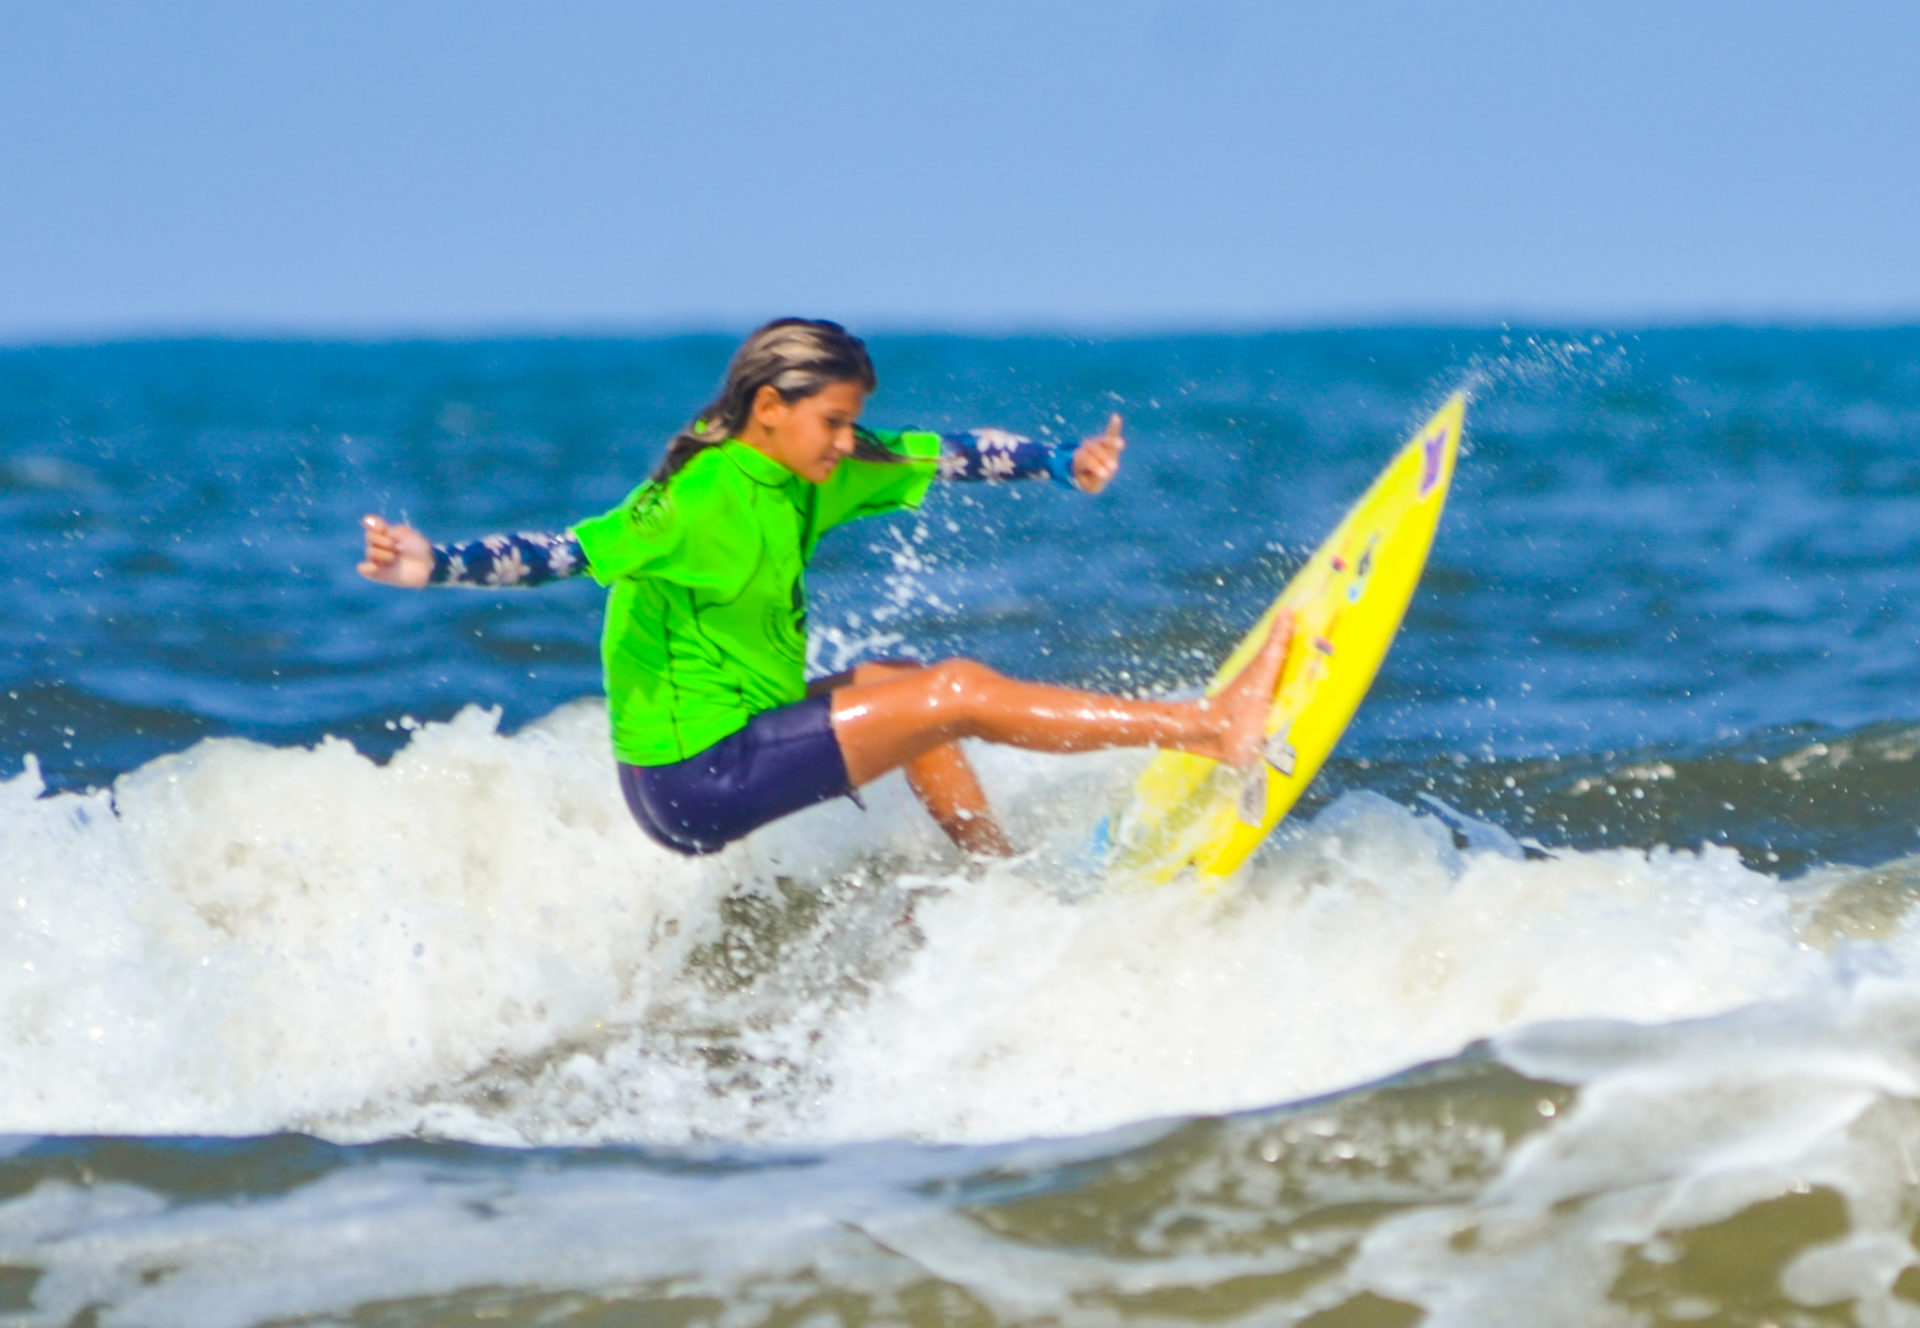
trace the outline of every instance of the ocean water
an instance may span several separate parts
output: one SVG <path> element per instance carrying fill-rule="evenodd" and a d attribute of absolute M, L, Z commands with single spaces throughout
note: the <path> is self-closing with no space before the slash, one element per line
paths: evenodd
<path fill-rule="evenodd" d="M 1424 583 L 1371 698 L 1301 810 L 1225 890 L 1116 890 L 1074 868 L 1075 849 L 1145 756 L 974 753 L 1023 857 L 985 865 L 954 854 L 895 778 L 698 862 L 661 853 L 626 820 L 597 692 L 598 589 L 393 592 L 357 578 L 358 516 L 376 510 L 445 537 L 562 526 L 615 504 L 718 378 L 725 338 L 369 343 L 169 342 L 0 350 L 0 1325 L 1080 1325 L 1920 1324 L 1920 330 L 1699 329 L 1624 332 L 1419 329 L 1116 339 L 879 337 L 874 423 L 1088 434 L 1118 409 L 1131 437 L 1121 478 L 1099 499 L 1041 486 L 940 486 L 923 510 L 834 535 L 811 572 L 815 665 L 966 653 L 1017 675 L 1154 695 L 1192 690 L 1403 437 L 1452 389 L 1469 390 L 1468 446 Z"/>

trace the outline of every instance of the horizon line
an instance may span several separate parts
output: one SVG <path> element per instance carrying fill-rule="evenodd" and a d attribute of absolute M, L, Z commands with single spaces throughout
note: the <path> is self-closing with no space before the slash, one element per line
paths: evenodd
<path fill-rule="evenodd" d="M 1174 337 L 1315 335 L 1378 332 L 1546 333 L 1615 336 L 1686 331 L 1881 332 L 1920 330 L 1920 310 L 1875 315 L 1796 311 L 1740 313 L 1707 311 L 1625 316 L 1570 313 L 1404 313 L 1393 315 L 1289 319 L 1238 317 L 1085 320 L 1035 318 L 912 320 L 883 317 L 843 320 L 864 339 L 952 338 L 986 340 L 1062 340 L 1126 342 Z M 650 341 L 715 338 L 736 340 L 767 319 L 745 320 L 705 317 L 651 320 L 474 320 L 438 324 L 400 320 L 384 323 L 315 322 L 133 323 L 95 327 L 0 330 L 0 352 L 189 343 L 347 345 Z"/>

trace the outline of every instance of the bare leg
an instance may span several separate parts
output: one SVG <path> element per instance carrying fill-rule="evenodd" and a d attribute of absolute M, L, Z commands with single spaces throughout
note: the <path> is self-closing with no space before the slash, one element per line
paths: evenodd
<path fill-rule="evenodd" d="M 957 742 L 945 742 L 904 763 L 904 772 L 910 789 L 949 838 L 966 852 L 990 856 L 1012 856 L 1013 847 L 996 822 L 976 775 Z M 848 687 L 922 673 L 926 667 L 913 661 L 890 661 L 864 663 L 851 671 L 818 680 L 809 686 L 809 694 L 836 693 Z M 855 778 L 856 786 L 867 781 Z"/>
<path fill-rule="evenodd" d="M 1273 691 L 1293 633 L 1290 617 L 1277 619 L 1258 655 L 1216 697 L 1192 702 L 1130 701 L 1101 694 L 1011 680 L 971 660 L 950 660 L 926 669 L 844 686 L 833 692 L 832 723 L 856 787 L 962 737 L 975 737 L 1034 750 L 1072 752 L 1124 746 L 1169 746 L 1237 766 L 1249 764 L 1260 752 Z"/>
<path fill-rule="evenodd" d="M 1011 857 L 1015 850 L 995 819 L 973 769 L 957 743 L 941 744 L 904 766 L 908 785 L 949 838 L 965 851 L 986 856 Z"/>

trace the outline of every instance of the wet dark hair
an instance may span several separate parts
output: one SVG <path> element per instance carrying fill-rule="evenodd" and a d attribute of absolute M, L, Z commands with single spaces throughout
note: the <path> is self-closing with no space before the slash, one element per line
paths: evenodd
<path fill-rule="evenodd" d="M 718 396 L 669 441 L 666 453 L 650 478 L 663 484 L 703 450 L 736 437 L 745 426 L 760 388 L 771 385 L 788 404 L 802 400 L 840 382 L 857 382 L 869 394 L 877 387 L 877 376 L 864 342 L 834 321 L 784 318 L 769 322 L 750 335 L 732 357 Z M 853 455 L 865 460 L 898 461 L 900 457 L 861 438 Z"/>

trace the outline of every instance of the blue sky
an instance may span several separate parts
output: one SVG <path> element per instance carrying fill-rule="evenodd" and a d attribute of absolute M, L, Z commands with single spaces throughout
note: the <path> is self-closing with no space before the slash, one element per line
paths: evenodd
<path fill-rule="evenodd" d="M 18 0 L 0 5 L 0 341 L 202 331 L 358 334 L 722 327 L 796 311 L 877 327 L 1092 329 L 1426 321 L 1912 320 L 1920 311 L 1920 4 L 1709 0 L 1605 3 L 1258 3 L 1253 0 L 911 3 L 427 3 L 324 0 L 111 4 Z"/>

